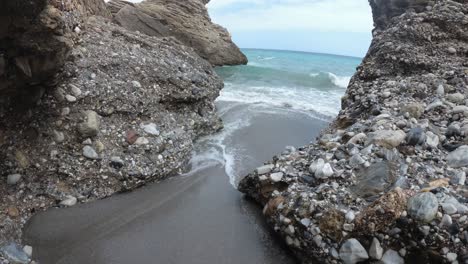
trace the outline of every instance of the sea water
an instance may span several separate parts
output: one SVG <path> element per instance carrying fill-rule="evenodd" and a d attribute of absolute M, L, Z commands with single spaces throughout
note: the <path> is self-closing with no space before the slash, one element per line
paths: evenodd
<path fill-rule="evenodd" d="M 240 179 L 261 161 L 250 156 L 238 139 L 232 139 L 236 133 L 252 125 L 253 120 L 282 118 L 300 120 L 311 123 L 320 121 L 328 122 L 336 116 L 340 109 L 340 102 L 353 75 L 362 58 L 326 54 L 289 51 L 251 49 L 242 49 L 250 61 L 247 65 L 219 67 L 215 70 L 223 78 L 225 86 L 216 102 L 219 114 L 223 120 L 225 127 L 221 132 L 215 135 L 211 135 L 199 141 L 191 162 L 193 171 L 220 163 L 223 165 L 232 185 L 237 186 Z M 257 138 L 262 136 L 262 131 L 249 135 L 244 136 L 245 141 L 253 141 Z"/>

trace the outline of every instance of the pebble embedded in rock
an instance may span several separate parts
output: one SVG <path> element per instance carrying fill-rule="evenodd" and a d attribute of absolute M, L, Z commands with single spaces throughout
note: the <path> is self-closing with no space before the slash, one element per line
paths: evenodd
<path fill-rule="evenodd" d="M 79 97 L 82 93 L 81 89 L 80 89 L 76 86 L 72 84 L 70 84 L 70 87 L 71 93 L 74 95 L 72 96 Z"/>
<path fill-rule="evenodd" d="M 118 169 L 123 167 L 124 166 L 124 162 L 120 157 L 114 156 L 113 157 L 112 156 L 110 160 L 111 162 L 111 166 Z"/>
<path fill-rule="evenodd" d="M 27 245 L 26 244 L 23 248 L 23 250 L 26 254 L 27 255 L 30 257 L 32 257 L 33 249 L 31 246 Z"/>
<path fill-rule="evenodd" d="M 450 47 L 446 50 L 451 54 L 456 54 L 457 52 L 457 51 L 454 47 Z"/>
<path fill-rule="evenodd" d="M 437 148 L 439 143 L 439 137 L 437 135 L 430 131 L 429 130 L 426 134 L 426 143 L 429 147 L 433 148 Z"/>
<path fill-rule="evenodd" d="M 361 155 L 357 154 L 356 154 L 352 156 L 349 162 L 350 166 L 355 167 L 361 165 L 365 163 L 365 161 L 362 157 Z"/>
<path fill-rule="evenodd" d="M 139 137 L 135 142 L 134 144 L 137 145 L 146 145 L 150 143 L 150 141 L 145 137 Z"/>
<path fill-rule="evenodd" d="M 410 130 L 407 135 L 407 143 L 410 145 L 416 146 L 417 145 L 422 145 L 426 140 L 426 136 L 423 129 L 419 127 L 417 127 Z"/>
<path fill-rule="evenodd" d="M 12 174 L 7 176 L 7 184 L 10 185 L 14 185 L 16 184 L 21 180 L 22 176 L 21 174 Z"/>
<path fill-rule="evenodd" d="M 369 251 L 369 255 L 372 259 L 379 260 L 382 258 L 383 252 L 383 248 L 382 248 L 380 243 L 378 239 L 374 237 L 370 248 Z"/>
<path fill-rule="evenodd" d="M 143 130 L 147 133 L 151 135 L 158 136 L 160 135 L 160 132 L 157 128 L 156 124 L 152 123 L 148 123 L 150 124 L 143 125 L 141 126 Z"/>
<path fill-rule="evenodd" d="M 77 98 L 71 95 L 66 95 L 65 98 L 67 101 L 73 103 L 77 101 Z"/>
<path fill-rule="evenodd" d="M 259 175 L 261 175 L 266 174 L 271 172 L 274 167 L 274 165 L 270 164 L 269 165 L 265 165 L 257 168 L 256 170 Z"/>
<path fill-rule="evenodd" d="M 89 110 L 85 112 L 85 121 L 79 125 L 78 129 L 82 136 L 85 137 L 94 137 L 98 135 L 99 131 L 100 123 L 100 119 L 99 115 L 95 112 L 91 110 Z"/>
<path fill-rule="evenodd" d="M 143 86 L 139 83 L 141 82 L 136 81 L 132 81 L 132 86 L 135 88 L 140 88 Z"/>
<path fill-rule="evenodd" d="M 322 167 L 317 169 L 315 173 L 315 178 L 320 179 L 325 179 L 331 177 L 334 173 L 333 169 L 330 164 L 331 163 L 325 163 Z"/>
<path fill-rule="evenodd" d="M 369 137 L 366 143 L 366 145 L 373 144 L 371 143 L 387 148 L 393 148 L 397 147 L 404 141 L 406 137 L 406 133 L 400 130 L 395 131 L 393 130 L 381 130 L 369 134 Z"/>
<path fill-rule="evenodd" d="M 362 261 L 367 260 L 369 257 L 366 250 L 365 249 L 357 239 L 351 238 L 353 239 L 349 239 L 345 242 L 344 242 L 339 251 L 339 254 L 342 261 L 346 264 L 355 264 Z"/>
<path fill-rule="evenodd" d="M 62 143 L 65 139 L 65 137 L 64 133 L 60 131 L 54 130 L 53 133 L 54 137 L 54 141 L 58 143 Z"/>
<path fill-rule="evenodd" d="M 30 260 L 28 256 L 18 244 L 14 243 L 11 243 L 0 247 L 0 251 L 11 263 L 22 264 L 27 264 L 31 261 Z"/>
<path fill-rule="evenodd" d="M 60 205 L 68 206 L 68 207 L 76 205 L 77 201 L 77 198 L 73 196 L 68 196 L 66 199 L 60 202 Z"/>
<path fill-rule="evenodd" d="M 382 264 L 405 264 L 405 262 L 403 258 L 401 257 L 397 251 L 390 249 L 386 251 L 381 260 Z"/>
<path fill-rule="evenodd" d="M 284 174 L 282 173 L 284 172 L 279 172 L 275 173 L 272 173 L 270 176 L 271 180 L 274 182 L 278 182 L 282 180 Z"/>
<path fill-rule="evenodd" d="M 450 167 L 455 168 L 465 167 L 468 166 L 468 145 L 464 145 L 451 152 L 447 155 L 447 162 Z"/>
<path fill-rule="evenodd" d="M 349 210 L 346 214 L 345 217 L 346 221 L 350 223 L 354 221 L 355 217 L 355 214 L 353 210 Z"/>
<path fill-rule="evenodd" d="M 87 157 L 86 158 L 94 160 L 99 159 L 99 155 L 97 153 L 91 146 L 88 145 L 83 148 L 83 156 Z"/>
<path fill-rule="evenodd" d="M 408 202 L 407 210 L 410 216 L 419 221 L 428 222 L 432 221 L 435 217 L 438 211 L 439 204 L 436 196 L 429 192 L 423 192 L 425 193 L 420 193 L 410 198 Z"/>

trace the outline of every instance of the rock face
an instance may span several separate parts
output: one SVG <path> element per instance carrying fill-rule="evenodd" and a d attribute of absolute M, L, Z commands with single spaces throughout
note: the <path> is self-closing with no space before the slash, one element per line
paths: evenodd
<path fill-rule="evenodd" d="M 80 26 L 86 17 L 92 15 L 100 15 L 105 16 L 109 15 L 103 0 L 83 0 L 71 1 L 39 0 L 35 1 L 19 0 L 17 1 L 2 1 L 0 7 L 0 105 L 12 96 L 36 97 L 40 94 L 44 87 L 52 84 L 52 77 L 63 65 L 74 43 L 76 35 L 74 29 Z"/>
<path fill-rule="evenodd" d="M 467 146 L 468 142 L 468 37 L 468 2 L 445 0 L 434 1 L 416 0 L 371 0 L 375 23 L 374 38 L 368 53 L 352 79 L 342 102 L 342 109 L 337 118 L 315 143 L 281 155 L 264 165 L 272 169 L 260 177 L 257 172 L 250 173 L 240 182 L 239 189 L 265 206 L 265 218 L 304 263 L 353 263 L 371 258 L 386 263 L 465 263 L 468 259 L 468 224 L 467 217 L 468 187 L 465 182 L 468 160 Z M 317 170 L 329 164 L 333 173 L 327 177 L 316 177 Z M 270 180 L 270 175 L 283 172 L 280 182 Z M 292 235 L 290 229 L 297 230 Z M 284 219 L 290 219 L 286 225 Z"/>
<path fill-rule="evenodd" d="M 217 66 L 222 65 L 235 65 L 247 63 L 247 58 L 232 41 L 229 32 L 224 28 L 211 22 L 209 15 L 205 6 L 208 2 L 207 0 L 189 0 L 185 1 L 171 0 L 148 0 L 135 5 L 130 3 L 126 4 L 123 0 L 113 0 L 108 3 L 110 10 L 114 13 L 115 21 L 123 27 L 133 31 L 139 31 L 151 36 L 173 36 L 187 46 L 191 47 L 203 58 L 207 60 L 212 64 Z"/>
<path fill-rule="evenodd" d="M 22 226 L 32 213 L 54 206 L 69 206 L 106 197 L 115 193 L 133 189 L 153 181 L 183 172 L 191 155 L 194 139 L 218 130 L 223 126 L 215 111 L 214 102 L 223 86 L 223 82 L 215 73 L 211 64 L 196 54 L 193 49 L 180 44 L 173 38 L 158 38 L 127 30 L 113 23 L 108 18 L 95 16 L 88 18 L 75 33 L 77 39 L 75 45 L 65 45 L 62 52 L 70 54 L 68 58 L 62 57 L 54 67 L 63 66 L 55 78 L 56 86 L 42 90 L 32 103 L 33 107 L 23 109 L 23 105 L 0 110 L 1 121 L 0 130 L 0 170 L 3 176 L 0 182 L 0 245 L 13 240 L 20 241 Z M 61 20 L 63 13 L 57 13 Z"/>

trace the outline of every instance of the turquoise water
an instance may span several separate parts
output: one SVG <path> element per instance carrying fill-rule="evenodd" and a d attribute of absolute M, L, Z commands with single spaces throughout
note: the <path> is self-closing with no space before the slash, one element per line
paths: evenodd
<path fill-rule="evenodd" d="M 319 117 L 332 118 L 340 111 L 340 101 L 356 68 L 361 62 L 361 58 L 325 54 L 287 51 L 242 49 L 249 59 L 248 66 L 221 67 L 217 69 L 218 74 L 225 80 L 225 86 L 218 101 L 239 102 L 253 104 L 262 104 L 280 108 L 287 108 L 300 111 L 307 111 Z"/>

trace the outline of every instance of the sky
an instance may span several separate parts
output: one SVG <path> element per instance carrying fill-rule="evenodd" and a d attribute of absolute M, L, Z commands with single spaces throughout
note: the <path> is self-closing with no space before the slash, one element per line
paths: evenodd
<path fill-rule="evenodd" d="M 235 42 L 242 48 L 257 48 L 308 51 L 363 57 L 367 51 L 372 38 L 371 32 L 373 27 L 371 10 L 367 0 L 212 0 L 208 5 L 208 9 L 213 21 L 227 28 L 231 33 Z"/>
<path fill-rule="evenodd" d="M 367 0 L 211 0 L 207 6 L 211 17 L 214 22 L 227 28 L 230 32 L 235 43 L 242 48 L 255 48 L 289 50 L 317 52 L 362 57 L 366 54 L 372 38 L 371 32 L 373 27 L 371 10 Z M 134 3 L 142 0 L 129 0 Z"/>

